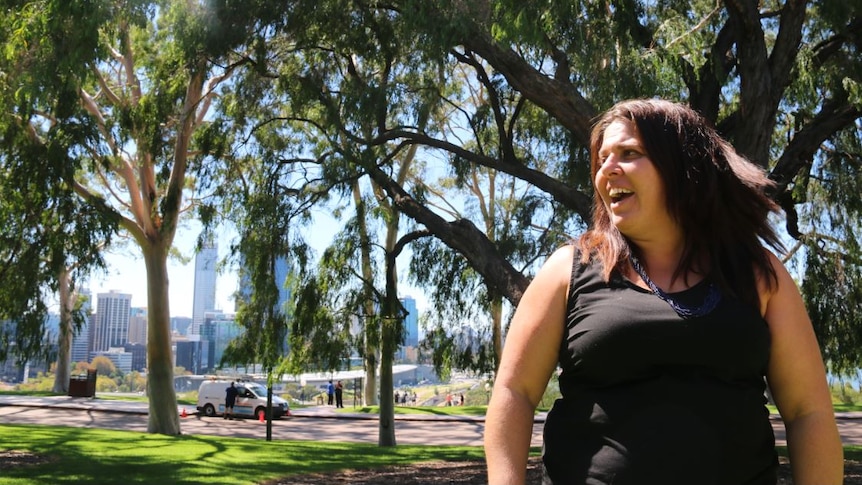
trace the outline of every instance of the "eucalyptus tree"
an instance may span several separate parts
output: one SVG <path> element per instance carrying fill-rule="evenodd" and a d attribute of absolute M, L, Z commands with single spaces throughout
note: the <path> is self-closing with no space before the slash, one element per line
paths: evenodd
<path fill-rule="evenodd" d="M 552 2 L 537 10 L 514 2 L 470 3 L 466 35 L 457 42 L 502 72 L 510 84 L 572 131 L 574 139 L 586 141 L 588 122 L 595 110 L 623 97 L 660 95 L 686 100 L 715 123 L 741 153 L 768 170 L 778 186 L 773 196 L 785 211 L 787 235 L 800 241 L 808 254 L 802 272 L 803 287 L 826 357 L 835 372 L 851 371 L 859 365 L 860 322 L 847 308 L 859 303 L 858 296 L 846 289 L 858 286 L 860 252 L 855 242 L 859 229 L 859 183 L 862 62 L 859 55 L 860 6 L 848 3 L 791 1 L 751 2 L 664 2 L 584 3 Z M 537 54 L 538 62 L 516 54 L 508 45 Z M 467 6 L 453 2 L 454 12 Z M 464 24 L 463 17 L 448 19 Z"/>
<path fill-rule="evenodd" d="M 78 296 L 78 287 L 91 271 L 105 267 L 100 252 L 102 245 L 110 240 L 115 221 L 99 217 L 94 211 L 82 210 L 68 192 L 59 199 L 50 200 L 37 173 L 17 173 L 22 167 L 12 146 L 0 158 L 3 173 L 0 191 L 0 277 L 4 283 L 0 289 L 0 318 L 6 322 L 0 328 L 0 362 L 13 357 L 20 363 L 36 359 L 57 360 L 53 392 L 66 393 L 69 385 L 71 339 L 88 318 L 82 311 L 82 303 Z M 48 334 L 45 324 L 53 302 L 58 301 L 59 321 L 56 346 L 47 340 Z"/>
<path fill-rule="evenodd" d="M 388 97 L 392 85 L 403 86 L 402 77 L 418 79 L 434 74 L 399 64 L 410 57 L 411 45 L 396 43 L 397 38 L 383 12 L 370 12 L 361 18 L 351 18 L 351 13 L 320 4 L 327 14 L 308 12 L 288 18 L 289 34 L 269 38 L 254 62 L 264 70 L 247 70 L 224 103 L 235 108 L 238 116 L 231 115 L 236 131 L 248 131 L 253 149 L 269 153 L 259 159 L 281 169 L 284 177 L 306 171 L 292 179 L 299 189 L 296 197 L 316 192 L 329 192 L 332 196 L 355 202 L 355 213 L 330 249 L 322 254 L 320 270 L 316 274 L 300 275 L 291 325 L 291 368 L 315 366 L 327 371 L 337 368 L 348 355 L 340 341 L 355 347 L 366 360 L 366 399 L 374 399 L 379 392 L 381 403 L 380 445 L 395 445 L 392 364 L 397 345 L 403 338 L 403 312 L 398 301 L 395 259 L 400 242 L 416 236 L 402 234 L 397 211 L 368 171 L 385 167 L 386 177 L 401 183 L 410 171 L 416 148 L 399 151 L 389 146 L 358 143 L 354 140 L 372 138 L 380 120 L 398 123 L 420 123 L 430 108 L 424 90 L 402 94 L 398 99 Z M 330 38 L 315 26 L 317 15 L 338 17 L 338 21 L 357 24 L 357 29 L 342 29 L 347 39 Z M 380 390 L 374 384 L 374 373 L 380 368 Z M 362 45 L 372 46 L 368 52 L 352 49 Z M 356 327 L 356 340 L 350 333 L 350 325 Z M 336 49 L 326 45 L 333 39 Z M 274 134 L 290 138 L 292 144 Z M 379 238 L 377 228 L 385 232 Z"/>
<path fill-rule="evenodd" d="M 45 180 L 62 180 L 78 205 L 115 224 L 139 246 L 147 274 L 148 340 L 148 391 L 150 398 L 148 431 L 172 435 L 180 433 L 173 380 L 168 289 L 167 260 L 181 217 L 195 204 L 197 179 L 207 177 L 207 151 L 221 135 L 209 129 L 207 115 L 220 86 L 241 63 L 219 62 L 229 29 L 214 22 L 206 7 L 198 2 L 123 0 L 92 2 L 70 0 L 4 3 L 4 24 L 13 27 L 7 41 L 4 74 L 9 86 L 25 86 L 20 95 L 10 97 L 4 108 L 18 129 L 53 155 L 59 146 L 67 156 L 50 165 L 36 155 L 21 160 L 29 168 L 47 167 L 50 176 Z"/>
<path fill-rule="evenodd" d="M 330 1 L 256 2 L 250 7 L 267 34 L 255 38 L 257 69 L 273 74 L 272 84 L 291 112 L 279 118 L 331 133 L 332 146 L 343 146 L 345 139 L 363 148 L 355 153 L 377 153 L 344 163 L 331 163 L 337 150 L 315 145 L 312 158 L 334 176 L 353 177 L 356 168 L 372 179 L 401 212 L 459 254 L 493 291 L 516 304 L 529 280 L 529 271 L 518 270 L 493 241 L 468 218 L 447 218 L 428 205 L 423 189 L 396 181 L 388 162 L 416 144 L 422 157 L 442 159 L 457 170 L 467 162 L 508 174 L 531 186 L 546 199 L 545 214 L 561 214 L 562 223 L 575 228 L 589 220 L 590 200 L 586 148 L 593 118 L 603 109 L 622 98 L 660 96 L 686 101 L 715 123 L 739 151 L 769 171 L 778 186 L 773 196 L 785 210 L 788 236 L 801 241 L 809 255 L 847 255 L 843 258 L 823 257 L 810 261 L 833 266 L 833 271 L 818 273 L 811 264 L 802 269 L 804 277 L 821 281 L 805 293 L 810 302 L 823 301 L 825 315 L 840 302 L 834 298 L 837 279 L 823 276 L 840 273 L 853 288 L 856 271 L 839 271 L 858 264 L 858 248 L 845 242 L 855 239 L 860 219 L 857 206 L 859 178 L 852 176 L 859 162 L 860 105 L 859 8 L 854 3 L 798 0 L 780 1 L 586 1 L 555 0 L 540 3 L 509 0 L 397 0 L 385 3 Z M 452 73 L 455 65 L 488 66 L 488 92 L 504 100 L 513 92 L 552 125 L 546 139 L 555 163 L 542 165 L 522 152 L 511 156 L 491 156 L 445 134 L 433 124 L 424 129 L 408 111 L 395 118 L 389 108 L 414 95 L 445 99 L 450 88 L 428 72 Z M 856 335 L 859 317 L 849 314 L 832 335 Z M 841 343 L 855 340 L 843 337 L 826 357 L 841 371 Z M 353 75 L 378 66 L 375 77 Z M 520 134 L 529 140 L 534 128 L 526 127 Z M 221 2 L 227 11 L 238 8 L 229 2 Z M 392 62 L 373 63 L 388 55 Z M 371 78 L 390 82 L 359 82 Z"/>
<path fill-rule="evenodd" d="M 272 391 L 274 382 L 284 373 L 274 371 L 279 368 L 287 349 L 288 309 L 281 307 L 280 294 L 288 281 L 278 281 L 275 276 L 280 274 L 277 267 L 282 261 L 286 262 L 289 249 L 287 217 L 282 200 L 288 200 L 281 192 L 279 182 L 251 177 L 245 180 L 251 185 L 243 187 L 241 200 L 245 210 L 238 218 L 239 238 L 233 248 L 241 262 L 239 274 L 242 285 L 236 296 L 238 309 L 235 320 L 244 330 L 239 336 L 229 343 L 219 364 L 256 364 L 262 366 L 267 376 L 267 418 L 266 439 L 270 442 L 272 435 Z"/>
<path fill-rule="evenodd" d="M 540 3 L 508 1 L 406 1 L 355 7 L 389 9 L 391 20 L 422 50 L 413 57 L 482 62 L 492 69 L 496 88 L 501 94 L 510 88 L 550 117 L 564 132 L 558 139 L 560 150 L 569 152 L 556 166 L 540 167 L 528 158 L 503 159 L 483 156 L 459 143 L 403 127 L 382 126 L 370 144 L 389 142 L 414 143 L 451 153 L 452 164 L 465 160 L 510 174 L 546 193 L 548 198 L 577 214 L 582 223 L 588 219 L 590 189 L 583 176 L 586 172 L 586 147 L 592 120 L 600 110 L 625 97 L 660 96 L 686 101 L 715 123 L 741 153 L 767 170 L 778 186 L 772 195 L 784 210 L 787 235 L 801 242 L 811 263 L 800 268 L 809 306 L 823 308 L 812 312 L 826 356 L 835 372 L 847 371 L 860 364 L 854 353 L 862 330 L 857 312 L 840 311 L 847 303 L 836 295 L 845 295 L 853 308 L 856 296 L 845 289 L 858 287 L 859 248 L 853 244 L 859 231 L 859 184 L 862 59 L 858 54 L 860 14 L 857 4 L 822 1 L 658 2 L 555 1 Z M 417 198 L 373 170 L 404 213 L 423 224 L 468 260 L 473 268 L 514 303 L 526 282 L 507 266 L 486 263 L 499 257 L 493 244 L 479 255 L 462 242 L 475 237 L 473 247 L 483 247 L 485 237 L 472 229 L 453 237 L 454 221 L 439 221 L 419 207 Z M 847 316 L 831 323 L 824 317 L 832 313 Z"/>
<path fill-rule="evenodd" d="M 440 180 L 439 185 L 429 187 L 428 192 L 437 196 L 427 201 L 452 219 L 468 218 L 477 221 L 488 240 L 494 243 L 502 257 L 519 266 L 519 271 L 526 273 L 541 256 L 567 240 L 579 227 L 566 227 L 570 217 L 561 213 L 564 207 L 555 207 L 545 194 L 517 178 L 481 165 L 467 162 L 448 165 L 448 176 Z M 446 254 L 447 249 L 437 239 L 426 239 L 416 244 L 417 257 L 412 260 L 410 277 L 430 291 L 435 310 L 429 320 L 436 323 L 426 343 L 431 350 L 438 373 L 452 366 L 484 373 L 493 372 L 502 352 L 504 299 L 501 293 L 482 283 L 481 278 L 463 259 Z M 482 157 L 501 160 L 527 160 L 546 171 L 551 170 L 556 161 L 566 159 L 555 139 L 563 134 L 543 114 L 511 88 L 500 84 L 501 79 L 479 60 L 456 53 L 454 71 L 460 80 L 461 90 L 454 90 L 444 98 L 451 110 L 440 116 L 443 138 L 459 141 L 461 147 Z M 487 320 L 491 323 L 485 333 L 483 327 L 474 328 L 479 335 L 466 345 L 455 345 L 459 328 L 463 323 Z M 453 198 L 463 203 L 457 206 L 447 200 Z"/>
<path fill-rule="evenodd" d="M 45 91 L 34 84 L 17 84 L 21 79 L 8 74 L 22 71 L 27 60 L 7 51 L 0 61 L 0 104 L 4 109 L 4 116 L 0 117 L 0 257 L 0 318 L 6 322 L 0 329 L 0 362 L 12 357 L 21 362 L 33 359 L 57 359 L 54 392 L 68 391 L 70 339 L 85 321 L 76 293 L 80 284 L 91 271 L 105 267 L 100 252 L 102 245 L 109 244 L 116 225 L 116 219 L 101 216 L 100 207 L 83 204 L 73 194 L 72 187 L 78 165 L 71 140 L 84 132 L 78 127 L 58 128 L 50 144 L 24 121 L 38 108 L 26 105 L 28 100 L 39 100 Z M 27 21 L 7 11 L 1 17 L 3 43 L 14 46 Z M 47 341 L 45 324 L 52 301 L 56 301 L 59 295 L 59 327 L 56 355 L 51 355 L 55 347 Z M 35 70 L 27 73 L 35 77 L 48 74 Z M 52 52 L 40 52 L 51 59 Z"/>

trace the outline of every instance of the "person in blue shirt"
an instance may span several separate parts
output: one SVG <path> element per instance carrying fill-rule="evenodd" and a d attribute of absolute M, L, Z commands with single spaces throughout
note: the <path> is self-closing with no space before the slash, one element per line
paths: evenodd
<path fill-rule="evenodd" d="M 327 387 L 328 406 L 329 405 L 333 405 L 334 397 L 334 386 L 332 380 L 329 380 Z"/>

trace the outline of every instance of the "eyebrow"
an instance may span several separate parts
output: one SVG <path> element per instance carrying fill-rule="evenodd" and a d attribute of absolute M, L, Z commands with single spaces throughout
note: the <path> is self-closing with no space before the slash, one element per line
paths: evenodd
<path fill-rule="evenodd" d="M 638 141 L 626 141 L 614 145 L 613 150 L 607 149 L 600 149 L 597 153 L 599 157 L 602 157 L 613 151 L 619 151 L 623 150 L 634 149 L 638 151 L 644 151 L 643 145 Z"/>

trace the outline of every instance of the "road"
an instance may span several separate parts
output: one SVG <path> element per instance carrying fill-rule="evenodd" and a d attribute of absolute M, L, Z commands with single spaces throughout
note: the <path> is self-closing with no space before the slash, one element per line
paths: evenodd
<path fill-rule="evenodd" d="M 74 398 L 64 396 L 42 397 L 18 396 L 0 396 L 0 424 L 45 424 L 125 430 L 145 432 L 147 428 L 147 404 L 140 402 L 116 401 L 100 399 Z M 363 414 L 336 412 L 334 408 L 325 406 L 314 406 L 293 411 L 293 417 L 273 421 L 272 434 L 273 440 L 306 440 L 376 444 L 378 440 L 378 423 L 376 417 Z M 485 422 L 482 418 L 438 415 L 396 415 L 396 440 L 398 444 L 433 445 L 457 445 L 482 446 Z M 188 417 L 181 418 L 181 429 L 184 434 L 210 435 L 255 438 L 266 438 L 266 424 L 252 419 L 227 420 L 217 417 L 199 417 L 191 405 L 177 409 L 181 416 L 184 409 Z M 845 445 L 862 445 L 862 413 L 844 413 L 837 415 L 839 431 Z M 535 420 L 532 441 L 532 446 L 541 446 L 544 415 L 539 414 Z M 771 420 L 775 431 L 777 444 L 786 445 L 786 438 L 783 423 L 777 418 Z"/>

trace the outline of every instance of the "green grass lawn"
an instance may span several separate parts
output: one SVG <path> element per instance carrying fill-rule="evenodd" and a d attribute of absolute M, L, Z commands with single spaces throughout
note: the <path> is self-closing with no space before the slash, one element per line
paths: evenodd
<path fill-rule="evenodd" d="M 168 436 L 135 432 L 36 425 L 5 425 L 0 428 L 0 450 L 30 451 L 52 459 L 49 463 L 3 470 L 0 479 L 2 485 L 73 484 L 215 484 L 250 485 L 289 475 L 345 469 L 360 469 L 438 460 L 449 461 L 484 460 L 481 447 L 403 446 L 382 448 L 374 445 L 299 441 L 271 441 L 196 435 Z"/>
<path fill-rule="evenodd" d="M 482 461 L 483 453 L 481 447 L 401 446 L 384 448 L 373 445 L 300 441 L 265 441 L 242 438 L 190 435 L 173 437 L 135 432 L 36 425 L 5 425 L 0 428 L 0 450 L 28 451 L 51 459 L 46 463 L 2 470 L 0 485 L 74 484 L 80 483 L 109 485 L 148 484 L 221 484 L 252 485 L 297 474 L 333 471 L 341 469 L 363 469 L 428 461 Z M 862 446 L 846 446 L 844 459 L 862 461 Z M 786 456 L 786 447 L 778 447 L 779 454 Z M 531 453 L 538 454 L 540 449 L 534 448 Z"/>
<path fill-rule="evenodd" d="M 404 406 L 399 405 L 394 407 L 394 414 L 433 415 L 462 416 L 485 416 L 488 406 Z M 379 414 L 379 406 L 364 406 L 355 408 L 347 407 L 337 410 L 340 412 L 350 413 Z"/>

